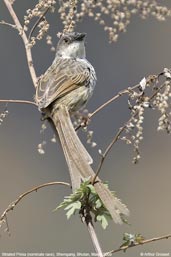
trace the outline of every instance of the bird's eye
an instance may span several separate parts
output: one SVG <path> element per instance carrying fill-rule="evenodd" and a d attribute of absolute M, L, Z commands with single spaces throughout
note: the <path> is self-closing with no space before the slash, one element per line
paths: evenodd
<path fill-rule="evenodd" d="M 64 38 L 64 42 L 67 43 L 69 43 L 69 39 L 68 38 Z"/>

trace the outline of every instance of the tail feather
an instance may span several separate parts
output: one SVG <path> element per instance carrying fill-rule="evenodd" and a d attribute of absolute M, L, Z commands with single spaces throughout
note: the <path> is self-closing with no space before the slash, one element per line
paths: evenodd
<path fill-rule="evenodd" d="M 115 196 L 112 193 L 103 183 L 99 182 L 94 184 L 95 189 L 99 196 L 106 208 L 110 213 L 112 217 L 112 219 L 116 222 L 114 223 L 122 224 L 123 222 L 121 217 L 120 214 L 124 214 L 125 216 L 129 216 L 129 211 L 127 207 L 122 203 L 120 199 L 119 199 Z"/>
<path fill-rule="evenodd" d="M 58 117 L 54 117 L 57 118 L 57 123 L 59 124 L 55 124 L 58 126 L 56 126 L 60 140 L 65 157 L 69 170 L 71 181 L 73 193 L 77 188 L 81 187 L 80 186 L 81 180 L 81 176 L 77 168 L 74 163 L 72 158 L 73 158 L 69 149 L 68 148 L 68 143 L 66 139 L 65 135 L 63 131 L 63 126 L 61 126 L 61 121 L 60 123 Z"/>
<path fill-rule="evenodd" d="M 90 177 L 92 178 L 96 175 L 90 165 L 89 166 L 91 158 L 87 151 L 79 139 L 74 129 L 68 112 L 64 106 L 55 111 L 52 118 L 58 131 L 61 143 L 66 159 L 68 165 L 72 183 L 73 191 L 80 187 L 81 180 Z M 94 184 L 95 189 L 103 203 L 110 213 L 112 217 L 115 222 L 121 224 L 122 220 L 120 214 L 129 215 L 129 211 L 125 205 L 116 197 L 112 194 L 110 190 L 103 184 L 99 178 L 96 178 L 98 182 Z"/>

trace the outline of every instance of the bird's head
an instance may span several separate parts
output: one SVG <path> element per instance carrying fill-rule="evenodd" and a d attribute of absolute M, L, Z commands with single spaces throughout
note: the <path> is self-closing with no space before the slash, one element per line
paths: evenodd
<path fill-rule="evenodd" d="M 70 32 L 63 34 L 60 39 L 57 46 L 57 56 L 68 58 L 72 57 L 73 58 L 85 58 L 85 41 L 84 41 L 86 34 L 84 33 L 73 32 Z"/>

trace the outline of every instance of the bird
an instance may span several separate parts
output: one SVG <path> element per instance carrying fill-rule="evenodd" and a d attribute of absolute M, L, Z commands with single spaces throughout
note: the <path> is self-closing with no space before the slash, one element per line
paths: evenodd
<path fill-rule="evenodd" d="M 85 39 L 86 34 L 77 32 L 65 32 L 61 37 L 57 45 L 56 54 L 52 64 L 43 75 L 41 75 L 37 85 L 35 99 L 39 109 L 43 113 L 52 121 L 57 131 L 69 170 L 73 192 L 79 188 L 82 181 L 88 178 L 94 178 L 95 173 L 91 166 L 93 161 L 92 158 L 80 140 L 72 124 L 71 117 L 75 112 L 81 109 L 85 106 L 92 95 L 97 81 L 95 69 L 86 58 Z M 101 200 L 113 219 L 115 223 L 122 223 L 122 214 L 128 216 L 129 212 L 128 208 L 115 196 L 112 193 L 102 182 L 98 176 L 97 178 L 94 187 Z"/>

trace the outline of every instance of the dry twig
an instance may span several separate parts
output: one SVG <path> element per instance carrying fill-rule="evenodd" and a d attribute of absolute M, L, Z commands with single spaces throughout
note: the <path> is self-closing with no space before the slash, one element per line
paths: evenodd
<path fill-rule="evenodd" d="M 33 62 L 33 60 L 31 50 L 29 46 L 29 41 L 26 34 L 23 29 L 19 20 L 12 6 L 12 5 L 9 0 L 4 0 L 4 2 L 11 16 L 20 35 L 23 41 L 25 48 L 27 60 L 28 65 L 30 73 L 33 83 L 33 84 L 36 89 L 37 83 L 37 78 L 34 67 Z"/>
<path fill-rule="evenodd" d="M 31 193 L 33 192 L 37 192 L 40 189 L 44 187 L 56 185 L 62 185 L 70 187 L 70 184 L 65 182 L 48 182 L 50 183 L 45 183 L 37 186 L 25 192 L 19 196 L 16 200 L 9 204 L 9 205 L 4 211 L 0 217 L 0 223 L 5 222 L 7 220 L 7 216 L 8 212 L 12 211 L 17 204 L 25 197 Z"/>
<path fill-rule="evenodd" d="M 0 23 L 1 25 L 5 25 L 10 27 L 14 29 L 18 29 L 16 27 L 16 25 L 6 22 L 3 20 L 1 20 Z"/>
<path fill-rule="evenodd" d="M 113 250 L 109 252 L 105 253 L 104 257 L 105 256 L 111 256 L 111 254 L 116 253 L 121 251 L 125 251 L 130 248 L 138 246 L 141 246 L 145 244 L 161 240 L 166 239 L 167 239 L 171 238 L 171 234 L 169 234 L 167 235 L 158 237 L 145 240 L 143 240 L 139 243 L 135 243 L 130 245 L 121 247 L 115 250 Z"/>
<path fill-rule="evenodd" d="M 5 99 L 0 99 L 0 103 L 16 103 L 29 104 L 33 105 L 37 107 L 37 104 L 34 102 L 26 100 L 19 100 Z"/>
<path fill-rule="evenodd" d="M 98 166 L 95 177 L 93 179 L 93 183 L 95 182 L 97 177 L 99 174 L 106 157 L 109 153 L 113 146 L 118 140 L 123 132 L 127 129 L 128 124 L 130 124 L 133 119 L 138 115 L 139 111 L 139 109 L 137 109 L 131 116 L 129 120 L 120 128 L 109 144 L 106 148 L 104 152 L 104 153 L 99 154 L 101 155 L 101 159 Z M 137 84 L 137 85 L 128 88 L 128 89 L 121 91 L 116 95 L 106 102 L 99 107 L 92 113 L 90 113 L 89 117 L 91 117 L 95 115 L 104 108 L 116 100 L 120 97 L 126 94 L 129 95 L 133 93 L 135 89 L 138 89 L 140 85 L 141 84 Z M 153 100 L 156 96 L 166 85 L 165 81 L 162 85 L 161 85 L 156 89 L 155 90 L 149 98 L 148 96 L 148 103 Z M 157 82 L 159 75 L 160 77 L 161 73 L 157 75 L 152 75 L 148 76 L 147 83 L 149 83 L 151 79 L 153 83 L 155 79 Z M 141 102 L 143 103 L 139 105 L 139 107 L 143 106 L 144 102 Z"/>

